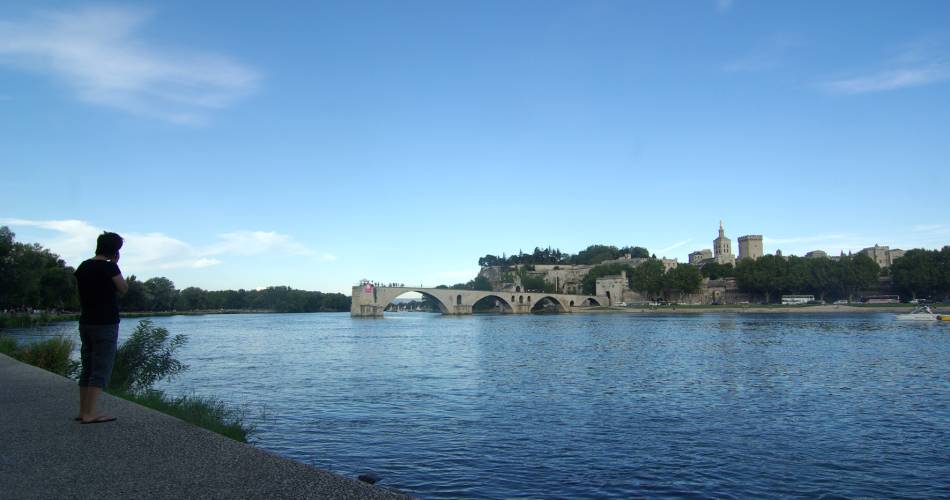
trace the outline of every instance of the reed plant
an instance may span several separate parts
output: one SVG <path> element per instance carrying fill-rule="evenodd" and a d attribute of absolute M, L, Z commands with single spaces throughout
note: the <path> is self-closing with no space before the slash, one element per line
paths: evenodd
<path fill-rule="evenodd" d="M 190 396 L 170 397 L 161 391 L 151 389 L 142 391 L 132 392 L 117 391 L 111 393 L 125 399 L 175 417 L 190 423 L 225 436 L 240 442 L 247 442 L 248 435 L 253 431 L 253 427 L 245 422 L 246 412 L 213 397 L 201 396 Z"/>
<path fill-rule="evenodd" d="M 70 357 L 75 347 L 75 342 L 71 339 L 61 336 L 26 345 L 21 347 L 12 337 L 0 337 L 0 352 L 8 355 L 18 360 L 66 377 L 74 377 L 78 372 L 80 364 Z"/>

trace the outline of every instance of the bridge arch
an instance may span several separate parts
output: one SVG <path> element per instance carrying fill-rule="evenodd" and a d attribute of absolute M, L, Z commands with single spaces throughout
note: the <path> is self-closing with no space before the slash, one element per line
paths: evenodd
<path fill-rule="evenodd" d="M 487 293 L 481 297 L 474 301 L 472 305 L 473 308 L 473 312 L 475 312 L 475 306 L 484 301 L 488 299 L 493 299 L 501 304 L 502 313 L 514 313 L 514 304 L 499 294 Z"/>
<path fill-rule="evenodd" d="M 376 299 L 378 304 L 384 309 L 394 302 L 398 298 L 404 294 L 413 292 L 418 293 L 431 300 L 438 308 L 440 313 L 444 314 L 448 314 L 450 310 L 449 303 L 439 296 L 421 289 L 395 289 L 387 290 L 379 287 L 379 294 Z"/>
<path fill-rule="evenodd" d="M 549 303 L 553 304 L 559 313 L 568 312 L 570 309 L 558 298 L 551 295 L 544 295 L 535 301 L 531 308 L 531 312 L 536 312 L 545 308 L 544 304 Z M 572 305 L 573 307 L 573 300 Z"/>

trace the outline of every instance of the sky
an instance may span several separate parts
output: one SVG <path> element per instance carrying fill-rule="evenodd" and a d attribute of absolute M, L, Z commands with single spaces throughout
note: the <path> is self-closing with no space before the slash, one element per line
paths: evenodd
<path fill-rule="evenodd" d="M 645 1 L 293 2 L 186 1 L 91 3 L 70 0 L 0 3 L 0 219 L 21 241 L 41 243 L 75 266 L 93 254 L 96 234 L 109 229 L 127 238 L 120 266 L 126 276 L 170 278 L 179 288 L 250 289 L 276 285 L 346 294 L 361 279 L 429 286 L 466 282 L 478 273 L 477 258 L 550 246 L 573 254 L 591 244 L 640 245 L 657 255 L 684 260 L 690 251 L 711 247 L 721 219 L 736 251 L 739 235 L 763 234 L 766 253 L 847 252 L 878 244 L 899 248 L 938 248 L 950 243 L 950 1 L 755 2 L 746 0 Z"/>

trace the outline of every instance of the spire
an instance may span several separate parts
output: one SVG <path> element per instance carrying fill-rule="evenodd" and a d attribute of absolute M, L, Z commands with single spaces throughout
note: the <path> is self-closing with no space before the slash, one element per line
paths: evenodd
<path fill-rule="evenodd" d="M 719 236 L 720 238 L 724 238 L 724 233 L 723 222 L 724 221 L 720 220 L 719 232 Z"/>

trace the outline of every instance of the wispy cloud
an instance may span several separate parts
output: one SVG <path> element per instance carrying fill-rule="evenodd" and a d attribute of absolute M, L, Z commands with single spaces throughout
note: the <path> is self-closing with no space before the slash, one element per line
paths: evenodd
<path fill-rule="evenodd" d="M 950 80 L 950 53 L 945 49 L 919 45 L 915 45 L 904 49 L 895 56 L 890 58 L 878 67 L 844 76 L 828 79 L 820 83 L 819 87 L 829 92 L 843 94 L 860 94 L 896 90 L 939 83 Z"/>
<path fill-rule="evenodd" d="M 675 249 L 682 247 L 691 242 L 691 239 L 687 239 L 673 244 L 667 247 L 660 249 L 656 250 L 657 253 L 661 254 L 661 255 L 665 253 L 670 252 Z"/>
<path fill-rule="evenodd" d="M 732 9 L 735 4 L 735 0 L 715 0 L 716 9 L 720 12 L 726 12 Z"/>
<path fill-rule="evenodd" d="M 789 56 L 789 52 L 805 45 L 805 41 L 798 35 L 785 33 L 774 35 L 756 45 L 747 53 L 723 65 L 723 69 L 727 72 L 744 73 L 754 73 L 768 71 L 781 67 Z"/>
<path fill-rule="evenodd" d="M 123 267 L 140 274 L 148 274 L 170 269 L 190 268 L 197 269 L 221 265 L 227 257 L 264 255 L 307 256 L 321 262 L 327 262 L 337 259 L 331 253 L 317 254 L 290 236 L 274 232 L 256 231 L 241 231 L 218 235 L 219 242 L 205 246 L 196 246 L 159 232 L 147 233 L 121 233 L 125 240 L 122 259 Z M 20 219 L 0 219 L 0 224 L 16 227 L 32 227 L 49 230 L 54 233 L 51 237 L 40 239 L 40 243 L 62 257 L 72 265 L 76 265 L 84 259 L 89 257 L 94 249 L 96 239 L 103 230 L 84 221 L 76 220 L 50 220 L 44 221 Z"/>
<path fill-rule="evenodd" d="M 70 10 L 40 12 L 28 19 L 16 21 L 0 20 L 0 56 L 7 56 L 0 60 L 19 67 L 49 75 L 64 82 L 73 89 L 81 100 L 138 115 L 158 118 L 180 124 L 196 124 L 204 122 L 211 111 L 227 107 L 255 90 L 260 79 L 256 71 L 224 55 L 210 53 L 169 49 L 147 41 L 141 33 L 145 24 L 152 16 L 145 10 L 114 6 L 110 7 L 101 6 Z"/>

